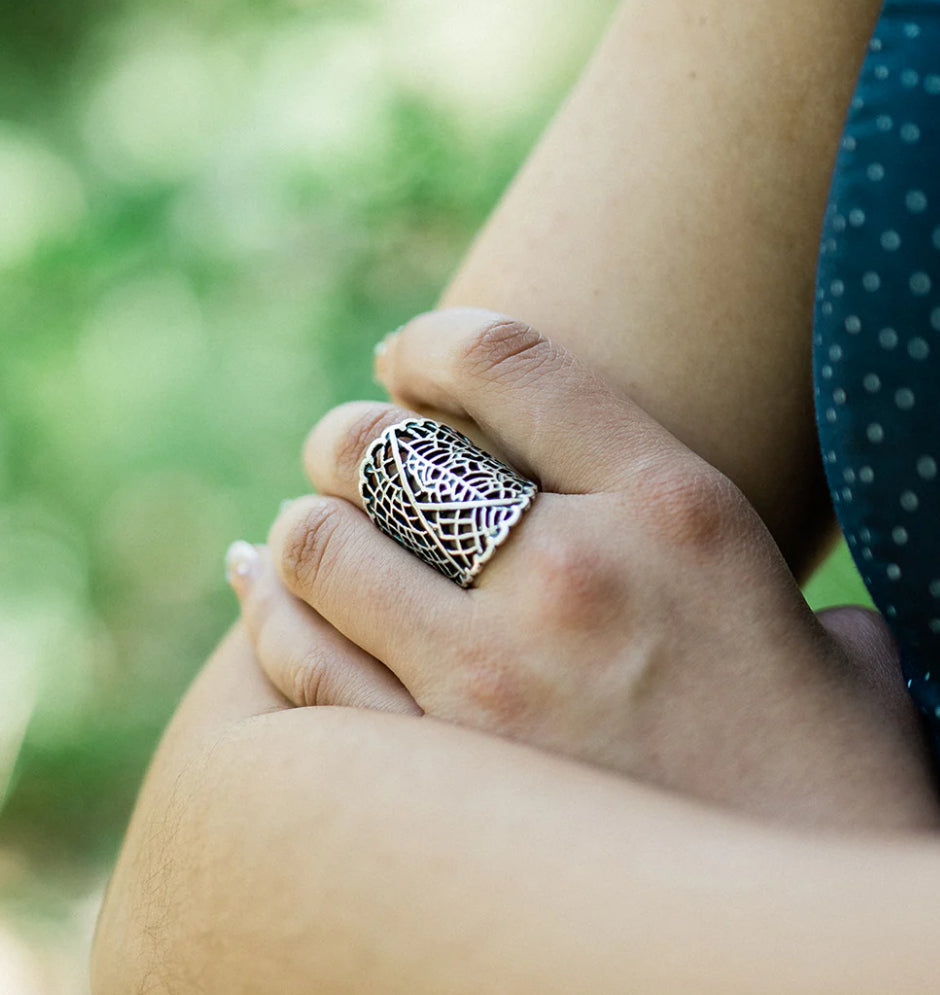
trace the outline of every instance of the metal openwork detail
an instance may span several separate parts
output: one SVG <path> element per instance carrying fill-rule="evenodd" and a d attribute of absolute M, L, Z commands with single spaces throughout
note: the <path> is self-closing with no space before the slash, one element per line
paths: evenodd
<path fill-rule="evenodd" d="M 449 427 L 429 419 L 410 419 L 387 428 L 369 448 L 360 466 L 359 484 L 365 510 L 381 530 L 462 587 L 470 587 L 477 575 L 534 500 L 538 486 L 474 445 L 467 437 Z"/>

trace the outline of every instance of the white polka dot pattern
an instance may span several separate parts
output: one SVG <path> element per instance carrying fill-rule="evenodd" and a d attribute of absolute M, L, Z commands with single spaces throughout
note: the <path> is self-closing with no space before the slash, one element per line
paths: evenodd
<path fill-rule="evenodd" d="M 814 334 L 814 380 L 820 438 L 831 495 L 849 546 L 873 598 L 898 638 L 908 685 L 923 710 L 940 721 L 940 141 L 940 2 L 887 2 L 852 102 L 835 174 L 821 242 Z"/>

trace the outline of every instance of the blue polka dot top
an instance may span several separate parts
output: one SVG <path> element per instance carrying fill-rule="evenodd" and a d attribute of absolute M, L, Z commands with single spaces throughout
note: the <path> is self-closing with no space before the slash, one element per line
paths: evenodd
<path fill-rule="evenodd" d="M 874 601 L 898 639 L 905 679 L 916 702 L 931 722 L 940 745 L 940 0 L 887 1 L 871 44 L 848 116 L 825 219 L 818 273 L 814 337 L 814 374 L 818 428 L 830 491 L 844 535 Z"/>

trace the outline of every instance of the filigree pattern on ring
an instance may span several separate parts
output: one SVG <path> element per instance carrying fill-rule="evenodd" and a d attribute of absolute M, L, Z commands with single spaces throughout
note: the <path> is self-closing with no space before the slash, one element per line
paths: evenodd
<path fill-rule="evenodd" d="M 387 428 L 368 450 L 360 468 L 360 491 L 365 509 L 378 527 L 384 532 L 464 588 L 468 587 L 532 502 L 538 486 L 482 450 L 456 430 L 429 419 L 411 419 Z"/>

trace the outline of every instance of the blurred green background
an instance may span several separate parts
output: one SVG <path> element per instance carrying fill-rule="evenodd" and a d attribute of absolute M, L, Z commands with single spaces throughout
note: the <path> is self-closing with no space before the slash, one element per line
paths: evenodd
<path fill-rule="evenodd" d="M 380 395 L 370 379 L 371 347 L 383 334 L 432 302 L 589 52 L 614 2 L 406 0 L 206 0 L 196 5 L 167 0 L 158 6 L 126 0 L 0 0 L 0 800 L 0 995 L 84 992 L 87 945 L 106 875 L 154 743 L 185 686 L 236 612 L 220 564 L 231 539 L 262 537 L 282 498 L 303 492 L 299 442 L 316 418 L 339 400 Z M 865 598 L 842 549 L 809 589 L 816 605 Z"/>

